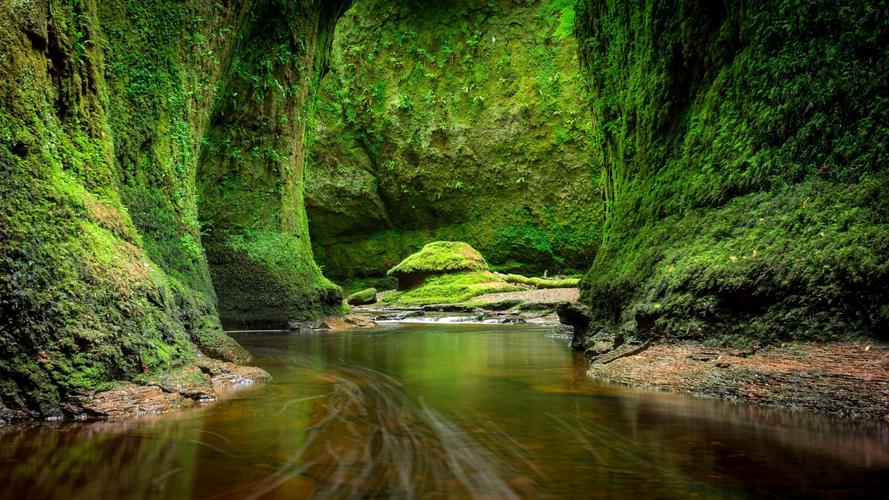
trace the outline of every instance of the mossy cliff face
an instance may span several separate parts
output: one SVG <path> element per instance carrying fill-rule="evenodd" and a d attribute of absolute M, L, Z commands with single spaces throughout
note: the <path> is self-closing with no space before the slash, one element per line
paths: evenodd
<path fill-rule="evenodd" d="M 240 41 L 233 34 L 243 32 L 247 13 L 272 4 L 264 0 L 207 3 L 195 1 L 82 1 L 17 0 L 0 4 L 0 255 L 0 419 L 6 416 L 54 416 L 77 411 L 77 399 L 125 380 L 150 380 L 155 374 L 191 363 L 198 354 L 242 362 L 248 355 L 223 333 L 216 312 L 214 287 L 201 244 L 195 180 L 201 168 L 199 161 L 214 102 L 223 94 Z M 328 23 L 321 23 L 331 5 L 306 4 L 297 15 L 313 28 L 292 33 L 295 38 L 307 36 L 306 44 L 324 43 Z M 300 180 L 280 174 L 280 181 L 290 191 Z M 299 226 L 274 226 L 287 235 L 299 231 Z M 298 118 L 303 110 L 298 104 L 286 109 Z"/>
<path fill-rule="evenodd" d="M 329 2 L 320 6 L 317 1 L 266 0 L 249 11 L 236 36 L 238 46 L 226 82 L 216 102 L 203 150 L 199 174 L 201 214 L 204 225 L 204 241 L 223 319 L 242 324 L 281 324 L 290 319 L 307 319 L 317 315 L 321 309 L 334 309 L 342 303 L 342 290 L 325 279 L 313 260 L 303 199 L 304 141 L 306 126 L 312 113 L 315 87 L 325 65 L 334 25 L 345 5 L 341 2 Z"/>
<path fill-rule="evenodd" d="M 581 60 L 589 87 L 598 163 L 602 170 L 606 212 L 603 246 L 582 285 L 582 298 L 603 321 L 620 326 L 627 334 L 702 337 L 731 332 L 764 338 L 835 338 L 857 333 L 886 335 L 889 318 L 889 203 L 886 166 L 889 155 L 889 49 L 887 2 L 787 0 L 775 2 L 648 1 L 644 2 L 580 1 L 577 15 Z"/>
<path fill-rule="evenodd" d="M 521 1 L 392 2 L 362 0 L 345 15 L 337 28 L 330 73 L 322 80 L 318 117 L 307 173 L 306 203 L 316 257 L 329 277 L 346 280 L 365 275 L 378 276 L 431 240 L 464 240 L 482 252 L 494 267 L 535 272 L 585 269 L 596 253 L 601 211 L 598 177 L 591 168 L 590 122 L 573 33 L 573 2 L 561 0 Z"/>

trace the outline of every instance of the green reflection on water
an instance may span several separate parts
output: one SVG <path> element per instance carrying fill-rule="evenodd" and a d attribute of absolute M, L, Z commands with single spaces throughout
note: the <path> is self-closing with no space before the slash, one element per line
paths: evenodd
<path fill-rule="evenodd" d="M 584 379 L 585 362 L 568 351 L 565 339 L 549 337 L 544 326 L 400 325 L 370 331 L 297 335 L 237 335 L 256 356 L 255 362 L 272 373 L 275 383 L 232 395 L 230 399 L 201 410 L 116 423 L 46 425 L 0 430 L 0 498 L 221 498 L 314 496 L 362 497 L 559 497 L 652 496 L 656 497 L 794 495 L 832 491 L 847 494 L 879 494 L 889 485 L 889 430 L 885 424 L 854 422 L 594 384 Z"/>

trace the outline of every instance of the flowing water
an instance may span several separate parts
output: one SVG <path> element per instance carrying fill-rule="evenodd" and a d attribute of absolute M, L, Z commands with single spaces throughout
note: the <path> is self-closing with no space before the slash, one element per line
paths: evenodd
<path fill-rule="evenodd" d="M 551 327 L 450 324 L 389 325 L 370 331 L 312 334 L 236 334 L 236 338 L 255 354 L 255 364 L 268 370 L 276 379 L 269 385 L 242 391 L 215 405 L 171 415 L 118 422 L 45 424 L 0 432 L 0 498 L 335 498 L 362 497 L 430 498 L 671 497 L 776 497 L 833 494 L 837 496 L 882 496 L 889 490 L 889 426 L 641 391 L 590 382 L 584 378 L 585 362 L 567 349 L 567 340 L 550 334 Z"/>

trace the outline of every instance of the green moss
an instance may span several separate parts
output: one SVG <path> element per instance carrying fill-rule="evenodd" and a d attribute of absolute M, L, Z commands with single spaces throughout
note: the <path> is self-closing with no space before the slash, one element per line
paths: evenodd
<path fill-rule="evenodd" d="M 384 277 L 371 278 L 355 280 L 344 283 L 343 286 L 344 293 L 347 295 L 369 288 L 374 288 L 381 291 L 392 290 L 397 288 L 397 279 L 393 277 L 383 276 Z"/>
<path fill-rule="evenodd" d="M 839 188 L 823 181 L 809 181 L 767 198 L 758 193 L 737 198 L 717 209 L 702 210 L 681 218 L 670 218 L 639 231 L 624 251 L 624 266 L 594 269 L 585 277 L 583 295 L 595 308 L 636 329 L 638 317 L 656 324 L 659 330 L 670 335 L 699 337 L 736 333 L 766 339 L 841 339 L 867 331 L 885 319 L 881 305 L 889 270 L 884 255 L 889 249 L 889 220 L 881 213 L 885 207 L 868 206 L 861 202 L 886 196 L 885 181 L 871 180 L 861 184 Z"/>
<path fill-rule="evenodd" d="M 570 288 L 577 287 L 580 281 L 579 279 L 573 278 L 551 279 L 535 277 L 531 277 L 531 278 L 515 274 L 508 274 L 503 278 L 508 282 L 531 286 L 541 289 L 566 288 Z"/>
<path fill-rule="evenodd" d="M 486 260 L 474 249 L 464 242 L 433 242 L 424 246 L 422 250 L 411 255 L 389 271 L 389 275 L 399 277 L 399 290 L 384 295 L 381 301 L 392 304 L 417 305 L 464 302 L 481 294 L 519 290 L 522 289 L 509 284 L 499 275 L 489 272 Z"/>
<path fill-rule="evenodd" d="M 440 304 L 464 302 L 483 294 L 516 291 L 523 290 L 523 288 L 508 284 L 496 275 L 492 273 L 483 271 L 470 271 L 439 275 L 427 277 L 421 285 L 407 290 L 401 290 L 388 293 L 380 300 L 385 303 L 395 305 L 417 305 Z"/>
<path fill-rule="evenodd" d="M 303 198 L 304 135 L 314 108 L 313 89 L 322 73 L 330 32 L 346 2 L 329 2 L 323 9 L 318 2 L 306 1 L 261 0 L 254 3 L 239 25 L 231 68 L 214 103 L 212 119 L 204 140 L 198 176 L 204 242 L 224 321 L 286 324 L 287 320 L 305 320 L 340 307 L 342 290 L 325 279 L 313 259 Z"/>
<path fill-rule="evenodd" d="M 552 8 L 555 14 L 559 15 L 559 21 L 558 26 L 553 34 L 554 37 L 561 40 L 573 36 L 574 33 L 576 14 L 574 7 L 575 0 L 560 0 L 553 3 Z"/>
<path fill-rule="evenodd" d="M 528 273 L 584 271 L 595 254 L 602 220 L 598 177 L 590 168 L 590 128 L 574 37 L 569 36 L 574 2 L 551 0 L 512 2 L 508 6 L 490 2 L 411 3 L 370 0 L 355 4 L 338 26 L 332 60 L 332 71 L 321 83 L 318 114 L 307 172 L 307 208 L 315 253 L 330 278 L 345 281 L 382 274 L 405 254 L 419 250 L 426 241 L 463 240 L 482 252 L 493 266 L 512 262 L 512 270 Z"/>
<path fill-rule="evenodd" d="M 232 34 L 243 21 L 243 12 L 256 1 L 210 2 L 168 0 L 80 2 L 55 1 L 0 3 L 0 202 L 0 406 L 38 416 L 60 416 L 60 407 L 91 391 L 106 389 L 119 382 L 190 366 L 198 353 L 228 360 L 244 361 L 247 353 L 222 331 L 216 309 L 216 296 L 204 252 L 198 213 L 196 179 L 210 110 L 237 44 Z M 338 290 L 323 279 L 311 260 L 305 224 L 282 209 L 278 213 L 284 233 L 303 240 L 283 243 L 293 254 L 285 257 L 268 247 L 261 231 L 259 241 L 238 248 L 246 255 L 258 255 L 271 261 L 264 269 L 286 278 L 299 277 L 318 286 L 297 297 L 300 310 L 319 309 L 327 298 L 319 289 Z M 318 5 L 306 3 L 295 20 L 320 17 Z M 281 272 L 298 258 L 305 272 Z M 311 42 L 326 35 L 314 32 L 305 38 Z M 289 116 L 297 119 L 304 111 L 300 107 Z M 301 197 L 285 200 L 301 206 Z"/>
<path fill-rule="evenodd" d="M 169 370 L 187 370 L 198 354 L 244 361 L 248 354 L 222 332 L 216 306 L 230 321 L 279 323 L 341 309 L 342 290 L 324 278 L 312 252 L 337 279 L 380 275 L 429 240 L 464 241 L 485 253 L 495 270 L 527 273 L 574 271 L 593 263 L 582 283 L 582 297 L 602 322 L 630 334 L 709 338 L 740 334 L 766 339 L 829 339 L 886 332 L 889 325 L 889 231 L 886 163 L 889 158 L 889 52 L 886 1 L 783 0 L 774 2 L 617 2 L 613 0 L 419 3 L 366 0 L 350 12 L 334 44 L 333 24 L 349 2 L 262 0 L 111 0 L 99 2 L 50 0 L 0 3 L 0 238 L 0 406 L 49 417 L 84 393 Z M 404 263 L 400 273 L 430 274 L 421 286 L 395 292 L 386 301 L 413 304 L 466 300 L 484 292 L 517 289 L 491 273 L 477 251 L 453 256 L 433 248 Z M 322 80 L 328 62 L 335 70 Z"/>
<path fill-rule="evenodd" d="M 886 205 L 889 105 L 886 79 L 889 51 L 879 42 L 889 29 L 884 2 L 783 1 L 762 3 L 644 2 L 579 1 L 578 32 L 582 65 L 588 80 L 597 152 L 596 163 L 602 165 L 607 217 L 602 248 L 582 284 L 582 298 L 602 320 L 633 334 L 708 337 L 734 332 L 763 339 L 828 339 L 885 332 L 889 322 L 887 276 Z"/>
<path fill-rule="evenodd" d="M 388 271 L 388 275 L 395 276 L 418 273 L 428 273 L 432 274 L 462 271 L 487 271 L 488 267 L 483 257 L 477 251 L 467 244 L 462 242 L 433 242 L 424 246 L 422 250 L 407 257 L 397 265 Z"/>
<path fill-rule="evenodd" d="M 361 305 L 372 304 L 376 302 L 376 298 L 378 291 L 374 288 L 369 288 L 354 293 L 348 296 L 347 301 L 348 305 Z"/>
<path fill-rule="evenodd" d="M 292 234 L 271 230 L 246 230 L 239 234 L 230 232 L 222 242 L 217 238 L 207 238 L 205 242 L 215 286 L 219 292 L 219 307 L 224 321 L 239 322 L 256 322 L 281 325 L 290 320 L 304 320 L 314 318 L 322 314 L 335 312 L 342 302 L 342 290 L 322 276 L 312 259 L 311 251 L 304 240 Z"/>

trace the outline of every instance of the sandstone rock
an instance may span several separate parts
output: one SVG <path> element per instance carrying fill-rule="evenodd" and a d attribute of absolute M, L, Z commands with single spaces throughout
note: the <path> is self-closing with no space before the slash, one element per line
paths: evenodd
<path fill-rule="evenodd" d="M 591 321 L 590 311 L 588 307 L 579 303 L 569 303 L 565 302 L 556 306 L 556 312 L 561 323 L 573 326 L 573 337 L 571 345 L 574 350 L 582 350 L 584 339 L 588 331 Z"/>

